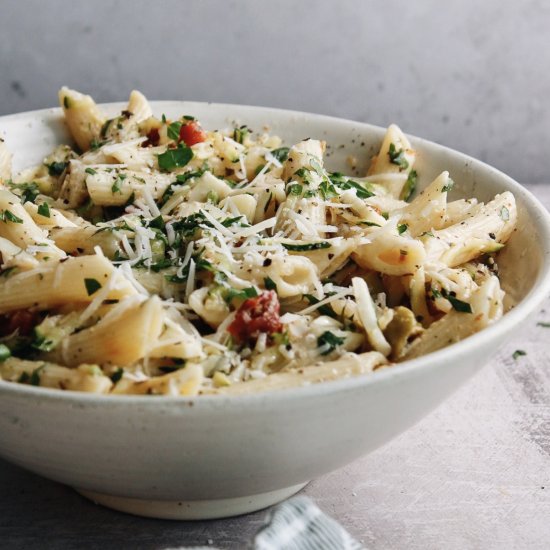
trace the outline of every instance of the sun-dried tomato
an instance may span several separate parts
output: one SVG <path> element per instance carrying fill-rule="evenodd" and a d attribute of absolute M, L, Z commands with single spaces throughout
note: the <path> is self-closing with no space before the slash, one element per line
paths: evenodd
<path fill-rule="evenodd" d="M 271 290 L 263 292 L 257 297 L 249 298 L 243 302 L 236 313 L 235 318 L 228 328 L 229 333 L 241 343 L 255 341 L 258 337 L 260 333 L 265 333 L 269 336 L 275 333 L 281 332 L 283 328 L 279 315 L 280 307 L 278 297 L 275 291 Z"/>
<path fill-rule="evenodd" d="M 40 315 L 36 312 L 31 312 L 27 310 L 17 310 L 0 316 L 0 335 L 5 336 L 13 333 L 17 330 L 20 335 L 24 336 L 30 334 L 32 330 L 40 321 Z"/>
<path fill-rule="evenodd" d="M 143 142 L 142 147 L 157 146 L 158 146 L 160 140 L 160 136 L 159 131 L 157 128 L 153 128 L 147 133 L 146 138 L 147 136 L 147 141 Z"/>

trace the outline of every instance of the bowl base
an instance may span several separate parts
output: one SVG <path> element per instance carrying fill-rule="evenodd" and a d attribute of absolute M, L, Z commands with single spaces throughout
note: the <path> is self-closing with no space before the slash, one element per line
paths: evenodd
<path fill-rule="evenodd" d="M 210 500 L 176 500 L 172 501 L 160 500 L 152 500 L 122 497 L 115 496 L 82 489 L 74 488 L 77 492 L 96 503 L 115 510 L 139 516 L 173 520 L 195 520 L 224 518 L 248 513 L 260 510 L 282 501 L 296 493 L 305 486 L 307 482 L 277 490 L 248 496 Z"/>

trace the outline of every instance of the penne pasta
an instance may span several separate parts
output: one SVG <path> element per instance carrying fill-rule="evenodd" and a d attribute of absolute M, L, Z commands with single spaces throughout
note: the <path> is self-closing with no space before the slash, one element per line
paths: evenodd
<path fill-rule="evenodd" d="M 207 131 L 189 114 L 178 119 L 156 118 L 145 96 L 134 90 L 124 111 L 108 119 L 91 97 L 64 87 L 58 94 L 67 126 L 81 154 L 61 144 L 39 165 L 11 174 L 11 154 L 0 140 L 0 378 L 4 381 L 67 390 L 123 395 L 194 396 L 204 394 L 236 395 L 287 388 L 364 375 L 437 350 L 485 328 L 504 315 L 504 295 L 498 279 L 497 253 L 513 235 L 518 215 L 514 197 L 508 191 L 483 204 L 474 198 L 449 201 L 452 177 L 444 170 L 416 196 L 415 150 L 398 126 L 390 125 L 365 177 L 354 177 L 331 171 L 325 163 L 326 142 L 309 138 L 286 147 L 277 136 L 258 135 L 242 124 L 226 130 Z"/>

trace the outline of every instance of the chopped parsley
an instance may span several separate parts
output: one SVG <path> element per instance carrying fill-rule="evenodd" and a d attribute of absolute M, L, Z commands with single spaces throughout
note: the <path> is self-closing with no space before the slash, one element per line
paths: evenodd
<path fill-rule="evenodd" d="M 447 192 L 451 190 L 454 186 L 454 181 L 450 178 L 448 178 L 448 182 L 443 186 L 441 192 Z"/>
<path fill-rule="evenodd" d="M 369 184 L 363 185 L 349 178 L 338 172 L 332 172 L 328 177 L 331 183 L 336 186 L 343 190 L 355 189 L 357 197 L 364 199 L 374 196 L 373 192 L 367 188 Z"/>
<path fill-rule="evenodd" d="M 195 178 L 201 177 L 204 173 L 208 171 L 207 167 L 204 167 L 198 170 L 186 172 L 184 174 L 180 174 L 176 175 L 176 177 L 177 183 L 182 184 L 186 183 L 189 180 Z"/>
<path fill-rule="evenodd" d="M 277 291 L 277 286 L 275 282 L 269 277 L 265 277 L 264 280 L 264 285 L 267 291 L 268 290 L 272 290 Z"/>
<path fill-rule="evenodd" d="M 287 147 L 282 147 L 275 149 L 271 150 L 271 155 L 275 158 L 280 162 L 282 163 L 287 160 L 289 153 L 289 148 Z"/>
<path fill-rule="evenodd" d="M 182 123 L 178 121 L 172 123 L 168 126 L 167 131 L 168 138 L 177 142 L 179 141 Z"/>
<path fill-rule="evenodd" d="M 113 194 L 118 193 L 122 193 L 121 189 L 121 185 L 123 181 L 127 178 L 126 174 L 119 173 L 116 178 L 113 184 L 112 183 L 111 191 Z"/>
<path fill-rule="evenodd" d="M 98 172 L 92 168 L 89 167 L 85 169 L 85 173 L 92 175 L 94 175 Z"/>
<path fill-rule="evenodd" d="M 48 167 L 48 172 L 50 176 L 60 176 L 68 165 L 68 162 L 61 162 L 63 161 L 57 162 L 55 161 L 50 164 L 45 165 Z"/>
<path fill-rule="evenodd" d="M 165 223 L 163 218 L 162 215 L 160 215 L 148 222 L 148 227 L 153 228 L 155 228 L 163 231 L 165 228 Z"/>
<path fill-rule="evenodd" d="M 116 119 L 108 119 L 102 126 L 100 132 L 100 136 L 101 138 L 105 138 L 109 129 L 109 128 L 114 121 Z"/>
<path fill-rule="evenodd" d="M 97 291 L 102 288 L 102 286 L 96 279 L 90 278 L 86 278 L 85 277 L 84 282 L 88 296 L 92 295 Z"/>
<path fill-rule="evenodd" d="M 408 227 L 408 225 L 406 224 L 401 224 L 397 226 L 397 228 L 399 235 L 400 235 L 407 231 Z"/>
<path fill-rule="evenodd" d="M 35 337 L 31 344 L 32 348 L 42 351 L 48 352 L 53 350 L 57 346 L 57 342 L 51 339 L 49 339 L 44 336 L 37 334 L 37 331 L 35 331 Z"/>
<path fill-rule="evenodd" d="M 238 290 L 233 288 L 227 288 L 223 294 L 224 299 L 228 304 L 234 299 L 245 300 L 249 298 L 257 297 L 259 292 L 253 287 L 250 287 Z"/>
<path fill-rule="evenodd" d="M 406 201 L 408 201 L 416 189 L 418 178 L 417 172 L 413 168 L 408 175 L 407 179 L 403 188 L 401 192 L 400 199 Z"/>
<path fill-rule="evenodd" d="M 319 190 L 321 197 L 325 200 L 336 197 L 339 195 L 334 185 L 329 181 L 323 181 L 319 186 Z"/>
<path fill-rule="evenodd" d="M 337 316 L 332 308 L 329 304 L 325 304 L 318 307 L 317 311 L 323 315 L 330 316 L 328 317 L 336 318 Z M 304 297 L 310 305 L 318 304 L 320 300 L 314 296 L 310 294 L 303 294 Z"/>
<path fill-rule="evenodd" d="M 345 338 L 336 336 L 335 334 L 329 331 L 326 331 L 317 338 L 317 345 L 319 348 L 324 347 L 328 347 L 320 353 L 323 355 L 327 355 L 334 351 L 337 347 L 343 345 L 345 341 Z"/>
<path fill-rule="evenodd" d="M 287 194 L 296 196 L 300 196 L 301 195 L 303 190 L 303 186 L 299 184 L 295 183 L 290 185 L 289 185 L 287 189 Z"/>
<path fill-rule="evenodd" d="M 454 309 L 459 312 L 468 313 L 472 313 L 472 309 L 470 304 L 459 299 L 455 296 L 443 289 L 441 291 L 441 296 L 448 300 L 453 308 Z"/>
<path fill-rule="evenodd" d="M 39 386 L 40 385 L 40 381 L 41 373 L 45 366 L 46 365 L 41 365 L 41 366 L 33 370 L 30 376 L 29 381 L 30 384 L 35 386 Z"/>
<path fill-rule="evenodd" d="M 330 243 L 326 241 L 322 241 L 314 243 L 295 244 L 289 243 L 281 243 L 283 247 L 290 251 L 310 251 L 322 249 L 326 249 L 331 247 Z"/>
<path fill-rule="evenodd" d="M 390 143 L 388 153 L 389 159 L 391 163 L 396 165 L 399 167 L 400 171 L 408 168 L 409 164 L 406 158 L 404 149 L 397 150 L 394 143 Z"/>
<path fill-rule="evenodd" d="M 193 152 L 191 148 L 180 144 L 176 149 L 167 149 L 166 152 L 158 155 L 158 162 L 160 170 L 171 171 L 177 168 L 187 165 L 193 157 Z"/>
<path fill-rule="evenodd" d="M 371 227 L 383 227 L 379 224 L 374 222 L 368 221 L 359 221 L 361 222 L 357 222 L 361 225 L 363 225 Z"/>
<path fill-rule="evenodd" d="M 25 183 L 17 184 L 11 183 L 10 186 L 13 189 L 21 190 L 22 204 L 25 204 L 26 202 L 30 202 L 34 203 L 35 199 L 40 193 L 38 185 L 34 182 Z"/>
<path fill-rule="evenodd" d="M 105 142 L 98 140 L 95 138 L 93 138 L 90 143 L 90 150 L 94 151 L 98 149 L 103 146 Z"/>
<path fill-rule="evenodd" d="M 45 217 L 50 218 L 50 211 L 48 203 L 44 202 L 38 206 L 38 211 L 37 209 L 38 214 Z"/>
<path fill-rule="evenodd" d="M 545 328 L 550 328 L 550 323 L 548 322 L 538 322 L 537 325 L 538 326 Z"/>
<path fill-rule="evenodd" d="M 7 210 L 1 211 L 0 212 L 0 221 L 7 222 L 22 224 L 23 220 L 15 215 L 11 211 L 6 209 Z"/>
<path fill-rule="evenodd" d="M 63 100 L 63 104 L 65 109 L 69 109 L 71 107 L 70 100 L 68 96 L 64 96 Z"/>
<path fill-rule="evenodd" d="M 523 350 L 517 349 L 519 350 L 514 351 L 513 355 L 512 353 L 512 358 L 515 360 L 522 356 L 526 356 L 527 354 L 528 353 Z"/>

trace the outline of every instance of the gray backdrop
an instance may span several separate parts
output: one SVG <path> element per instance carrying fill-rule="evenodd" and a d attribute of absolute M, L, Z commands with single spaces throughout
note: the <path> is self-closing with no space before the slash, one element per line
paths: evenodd
<path fill-rule="evenodd" d="M 91 94 L 99 101 L 122 100 L 133 87 L 144 91 L 150 98 L 203 100 L 273 106 L 317 112 L 385 125 L 395 120 L 406 131 L 439 142 L 481 158 L 525 182 L 549 181 L 546 167 L 550 138 L 550 2 L 535 0 L 508 2 L 501 0 L 420 0 L 416 2 L 343 0 L 337 2 L 314 0 L 256 0 L 230 1 L 202 0 L 124 1 L 0 0 L 0 114 L 53 106 L 59 85 L 66 84 Z"/>

